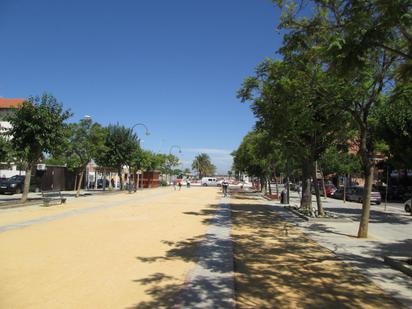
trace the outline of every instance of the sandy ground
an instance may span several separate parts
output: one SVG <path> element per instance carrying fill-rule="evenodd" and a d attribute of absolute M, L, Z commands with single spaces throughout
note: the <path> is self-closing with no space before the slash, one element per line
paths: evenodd
<path fill-rule="evenodd" d="M 237 308 L 401 308 L 403 307 L 365 277 L 337 259 L 332 252 L 322 247 L 304 235 L 291 225 L 281 220 L 278 215 L 264 206 L 264 202 L 252 195 L 246 194 L 233 195 L 231 200 L 232 216 L 232 235 L 234 242 L 235 268 L 235 291 Z"/>
<path fill-rule="evenodd" d="M 124 194 L 89 197 L 69 202 L 64 206 L 54 206 L 46 208 L 37 206 L 0 211 L 0 226 L 12 226 L 12 229 L 0 233 L 0 308 L 161 308 L 171 306 L 180 290 L 186 274 L 194 267 L 196 260 L 196 245 L 202 238 L 207 226 L 207 221 L 214 213 L 215 206 L 220 201 L 215 188 L 194 188 L 178 191 L 168 188 L 140 192 L 130 195 Z M 23 228 L 14 228 L 14 224 L 28 221 L 34 224 Z"/>

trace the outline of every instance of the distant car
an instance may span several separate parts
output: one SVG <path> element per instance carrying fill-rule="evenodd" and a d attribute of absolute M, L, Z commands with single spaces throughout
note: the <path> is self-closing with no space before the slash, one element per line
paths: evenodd
<path fill-rule="evenodd" d="M 333 184 L 325 184 L 325 189 L 327 198 L 328 197 L 333 196 L 337 189 Z M 325 195 L 324 194 L 323 186 L 320 186 L 320 191 L 321 195 Z"/>
<path fill-rule="evenodd" d="M 340 199 L 343 200 L 344 194 L 344 189 L 343 187 L 339 187 L 334 193 L 332 196 L 332 197 L 336 199 Z"/>
<path fill-rule="evenodd" d="M 218 182 L 216 178 L 212 177 L 203 177 L 201 181 L 201 185 L 204 186 L 217 186 L 218 184 Z"/>
<path fill-rule="evenodd" d="M 333 184 L 327 183 L 325 183 L 325 186 L 326 196 L 329 197 L 333 195 L 337 189 L 336 188 Z M 319 190 L 321 196 L 325 195 L 324 194 L 323 186 L 322 182 L 318 182 Z M 311 185 L 311 190 L 312 194 L 315 194 L 315 188 L 313 182 Z"/>
<path fill-rule="evenodd" d="M 18 194 L 23 192 L 24 186 L 25 176 L 20 175 L 16 175 L 11 177 L 4 181 L 0 182 L 0 193 L 4 194 L 7 193 L 14 194 Z M 40 190 L 40 184 L 37 182 L 35 177 L 32 177 L 31 180 L 30 185 L 30 189 L 28 190 L 35 192 L 39 192 Z"/>
<path fill-rule="evenodd" d="M 364 188 L 359 186 L 355 186 L 357 187 L 352 187 L 347 189 L 347 200 L 349 201 L 353 201 L 361 203 L 363 202 L 363 198 Z M 372 189 L 370 200 L 371 203 L 374 203 L 378 205 L 381 204 L 381 196 L 380 192 L 375 190 L 376 189 Z"/>
<path fill-rule="evenodd" d="M 412 199 L 410 199 L 405 202 L 405 206 L 403 207 L 405 207 L 405 211 L 411 213 L 412 213 Z"/>
<path fill-rule="evenodd" d="M 97 182 L 97 188 L 103 188 L 103 179 L 98 179 Z M 109 180 L 106 180 L 105 182 L 105 186 L 106 188 L 109 187 Z"/>

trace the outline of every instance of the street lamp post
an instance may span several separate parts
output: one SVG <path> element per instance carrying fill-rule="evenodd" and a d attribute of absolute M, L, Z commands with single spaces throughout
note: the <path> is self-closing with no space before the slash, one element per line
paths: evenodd
<path fill-rule="evenodd" d="M 133 131 L 133 129 L 137 126 L 143 126 L 145 129 L 145 134 L 146 136 L 150 135 L 150 133 L 147 126 L 143 123 L 135 123 L 131 128 L 132 133 Z M 130 195 L 132 190 L 131 185 L 131 168 L 129 165 L 129 193 Z M 137 180 L 135 184 L 135 189 L 134 191 L 136 192 L 139 179 L 137 175 Z M 140 141 L 139 142 L 140 144 Z"/>

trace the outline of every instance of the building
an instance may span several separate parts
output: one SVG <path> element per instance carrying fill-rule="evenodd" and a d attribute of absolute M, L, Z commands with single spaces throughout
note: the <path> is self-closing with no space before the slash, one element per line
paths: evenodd
<path fill-rule="evenodd" d="M 11 128 L 11 124 L 7 121 L 7 117 L 13 113 L 25 100 L 21 98 L 0 98 L 0 134 L 5 134 Z M 0 178 L 8 178 L 15 175 L 24 175 L 24 171 L 18 170 L 17 165 L 12 163 L 13 164 L 5 164 L 4 162 L 0 162 Z"/>

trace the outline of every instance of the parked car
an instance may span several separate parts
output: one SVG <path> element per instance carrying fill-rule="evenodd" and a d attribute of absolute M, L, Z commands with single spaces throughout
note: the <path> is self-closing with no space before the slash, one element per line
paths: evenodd
<path fill-rule="evenodd" d="M 203 177 L 201 181 L 201 185 L 204 186 L 217 186 L 218 182 L 216 178 L 212 177 Z"/>
<path fill-rule="evenodd" d="M 343 187 L 339 187 L 334 193 L 332 196 L 332 197 L 336 199 L 340 199 L 343 200 L 344 194 L 344 189 Z"/>
<path fill-rule="evenodd" d="M 412 213 L 412 199 L 410 199 L 405 202 L 405 206 L 403 207 L 405 207 L 405 211 L 411 213 Z"/>
<path fill-rule="evenodd" d="M 337 189 L 336 188 L 333 184 L 329 183 L 325 183 L 325 186 L 326 196 L 329 197 L 333 195 Z M 324 192 L 322 182 L 318 182 L 319 190 L 321 196 L 325 195 L 324 194 Z M 311 187 L 311 191 L 313 195 L 315 192 L 314 184 L 312 182 Z"/>
<path fill-rule="evenodd" d="M 0 182 L 0 193 L 4 194 L 7 193 L 14 194 L 18 194 L 23 192 L 25 177 L 26 176 L 20 175 L 16 175 L 11 177 L 4 181 Z M 31 179 L 30 186 L 29 190 L 33 192 L 39 192 L 40 190 L 40 185 L 37 181 L 35 177 L 32 176 Z"/>
<path fill-rule="evenodd" d="M 335 186 L 336 185 L 330 184 L 325 184 L 325 189 L 327 198 L 328 197 L 333 196 L 337 189 Z M 324 195 L 324 191 L 322 186 L 320 186 L 320 194 L 323 195 Z"/>
<path fill-rule="evenodd" d="M 363 198 L 364 188 L 359 186 L 355 186 L 357 187 L 352 187 L 347 189 L 347 200 L 349 201 L 353 201 L 361 203 L 363 202 Z M 381 196 L 380 192 L 374 189 L 372 189 L 370 200 L 371 203 L 374 203 L 378 205 L 381 204 Z"/>
<path fill-rule="evenodd" d="M 97 182 L 97 188 L 103 188 L 103 179 L 98 179 Z M 106 180 L 105 185 L 106 188 L 110 187 L 109 186 L 109 180 Z"/>

